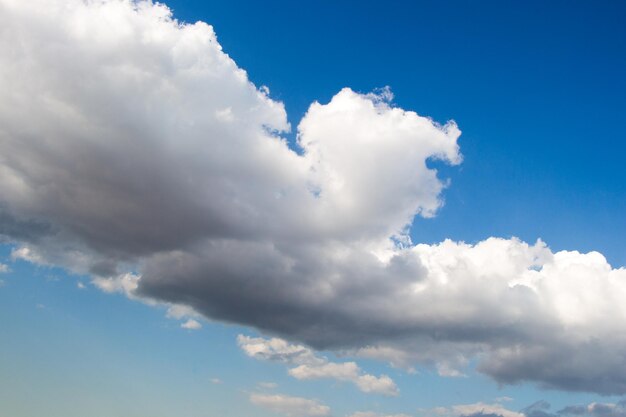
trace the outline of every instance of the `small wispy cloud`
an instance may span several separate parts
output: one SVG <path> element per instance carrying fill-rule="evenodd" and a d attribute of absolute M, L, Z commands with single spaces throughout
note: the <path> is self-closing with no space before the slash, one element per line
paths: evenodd
<path fill-rule="evenodd" d="M 202 328 L 202 324 L 198 321 L 194 319 L 188 319 L 188 320 L 181 324 L 180 327 L 185 329 L 192 330 L 197 330 L 201 328 Z"/>

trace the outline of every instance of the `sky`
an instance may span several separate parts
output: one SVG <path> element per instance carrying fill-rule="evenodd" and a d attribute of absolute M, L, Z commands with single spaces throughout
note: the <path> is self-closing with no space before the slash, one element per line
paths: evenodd
<path fill-rule="evenodd" d="M 72 0 L 0 1 L 0 416 L 205 417 L 283 416 L 386 417 L 626 417 L 626 247 L 625 136 L 621 128 L 626 108 L 626 8 L 624 2 L 300 2 Z"/>

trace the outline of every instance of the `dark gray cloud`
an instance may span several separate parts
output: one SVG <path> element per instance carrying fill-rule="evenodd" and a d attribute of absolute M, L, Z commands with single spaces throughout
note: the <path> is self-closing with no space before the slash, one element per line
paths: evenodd
<path fill-rule="evenodd" d="M 53 234 L 53 230 L 50 224 L 40 222 L 34 219 L 30 219 L 20 220 L 4 209 L 0 205 L 0 237 L 10 237 L 15 240 L 34 243 L 40 241 L 41 238 L 48 235 Z"/>
<path fill-rule="evenodd" d="M 551 388 L 612 393 L 626 393 L 626 339 L 621 335 L 626 321 L 626 270 L 612 268 L 600 253 L 552 252 L 541 242 L 530 245 L 515 239 L 488 239 L 473 245 L 448 241 L 435 245 L 413 245 L 406 234 L 415 215 L 432 216 L 442 204 L 440 196 L 446 185 L 426 163 L 432 158 L 456 165 L 462 159 L 456 142 L 460 132 L 453 122 L 444 125 L 390 105 L 391 93 L 361 94 L 344 88 L 328 104 L 313 103 L 297 128 L 300 153 L 290 149 L 280 133 L 290 129 L 283 105 L 249 82 L 245 73 L 223 52 L 211 27 L 205 24 L 182 25 L 172 19 L 166 6 L 143 2 L 58 0 L 0 1 L 0 234 L 15 246 L 14 257 L 92 275 L 102 289 L 188 307 L 209 318 L 242 324 L 320 349 L 340 350 L 405 366 L 417 363 L 435 366 L 441 375 L 458 376 L 471 358 L 480 358 L 479 370 L 506 384 L 530 380 Z"/>

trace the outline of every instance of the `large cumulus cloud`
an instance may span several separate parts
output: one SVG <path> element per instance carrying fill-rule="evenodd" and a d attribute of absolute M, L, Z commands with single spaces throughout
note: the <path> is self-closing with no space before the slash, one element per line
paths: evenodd
<path fill-rule="evenodd" d="M 265 332 L 320 349 L 332 349 L 387 360 L 401 366 L 432 363 L 443 375 L 458 375 L 471 358 L 479 359 L 479 370 L 506 384 L 529 379 L 549 387 L 626 394 L 626 306 L 626 270 L 612 268 L 600 253 L 552 252 L 541 241 L 531 245 L 514 239 L 488 239 L 473 245 L 449 241 L 434 245 L 413 245 L 406 234 L 415 215 L 434 216 L 446 184 L 426 162 L 435 158 L 454 165 L 462 160 L 456 141 L 460 133 L 454 122 L 441 126 L 431 120 L 393 106 L 389 90 L 364 95 L 345 88 L 327 103 L 313 103 L 298 125 L 298 149 L 291 149 L 281 134 L 290 128 L 283 105 L 271 99 L 266 88 L 256 88 L 221 48 L 211 27 L 203 23 L 180 24 L 165 6 L 148 2 L 59 0 L 35 1 L 0 0 L 0 225 L 0 235 L 16 246 L 15 256 L 91 274 L 103 288 L 121 289 L 135 296 L 190 307 L 207 317 L 252 326 Z"/>

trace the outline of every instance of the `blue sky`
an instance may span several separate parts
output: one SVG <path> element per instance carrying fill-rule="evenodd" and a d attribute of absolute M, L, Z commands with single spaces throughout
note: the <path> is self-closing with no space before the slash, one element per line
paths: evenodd
<path fill-rule="evenodd" d="M 588 404 L 606 403 L 615 416 L 626 415 L 623 338 L 626 250 L 625 136 L 621 128 L 626 108 L 626 6 L 620 2 L 398 2 L 388 6 L 378 2 L 166 2 L 180 22 L 211 24 L 228 62 L 202 26 L 189 36 L 149 14 L 166 9 L 108 1 L 100 9 L 71 0 L 23 4 L 0 0 L 2 84 L 11 86 L 0 97 L 0 272 L 0 414 L 10 416 L 316 416 L 596 416 L 602 412 Z M 424 284 L 426 298 L 393 299 Z M 363 349 L 374 346 L 394 349 L 392 356 L 368 355 Z M 600 252 L 609 263 L 572 252 L 559 259 L 558 251 Z M 506 291 L 520 282 L 541 300 Z M 413 164 L 427 167 L 407 183 L 396 178 L 412 171 Z M 446 239 L 476 245 L 477 251 L 458 243 L 444 250 L 438 244 Z M 556 413 L 571 405 L 588 405 L 587 411 Z M 525 409 L 541 399 L 551 404 L 551 409 Z M 241 82 L 235 68 L 244 68 L 253 86 Z M 408 113 L 393 113 L 401 108 L 433 119 L 433 124 Z M 394 91 L 392 101 L 377 89 L 388 86 Z M 521 358 L 507 356 L 512 346 L 522 350 Z M 453 119 L 463 133 L 457 139 L 450 125 Z M 388 246 L 391 235 L 406 246 Z M 476 269 L 449 267 L 476 262 Z M 437 279 L 461 283 L 439 287 Z M 413 215 L 433 208 L 433 216 Z M 347 363 L 354 362 L 358 370 L 350 374 Z M 418 159 L 392 159 L 406 153 Z M 436 168 L 439 180 L 427 180 Z M 282 264 L 294 267 L 283 276 Z M 199 329 L 181 327 L 197 321 Z M 256 91 L 267 85 L 269 96 Z M 458 306 L 468 306 L 465 319 Z"/>

